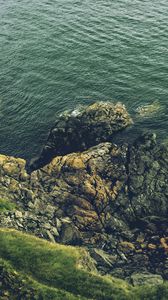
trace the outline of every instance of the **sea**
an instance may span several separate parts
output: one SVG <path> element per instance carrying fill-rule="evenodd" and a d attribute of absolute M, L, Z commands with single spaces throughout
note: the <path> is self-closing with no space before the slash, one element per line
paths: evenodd
<path fill-rule="evenodd" d="M 167 139 L 168 119 L 168 0 L 162 0 L 58 0 L 0 0 L 0 153 L 28 159 L 38 155 L 46 141 L 50 128 L 54 125 L 55 121 L 63 111 L 75 109 L 81 105 L 88 105 L 96 101 L 122 102 L 132 116 L 135 124 L 118 137 L 118 141 L 130 139 L 144 131 L 155 131 L 159 140 Z"/>

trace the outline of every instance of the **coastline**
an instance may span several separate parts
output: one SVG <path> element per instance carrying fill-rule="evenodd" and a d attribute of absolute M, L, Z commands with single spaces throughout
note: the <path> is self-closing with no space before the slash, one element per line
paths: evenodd
<path fill-rule="evenodd" d="M 0 192 L 1 203 L 0 212 L 0 228 L 13 228 L 17 230 L 30 233 L 54 243 L 86 247 L 90 255 L 96 262 L 96 268 L 102 275 L 106 274 L 125 279 L 131 283 L 151 281 L 158 285 L 168 278 L 167 257 L 168 253 L 167 238 L 167 228 L 168 222 L 166 217 L 168 209 L 167 199 L 168 191 L 167 173 L 168 169 L 168 146 L 157 143 L 156 135 L 152 133 L 146 133 L 135 140 L 133 144 L 127 144 L 117 145 L 112 142 L 112 136 L 117 132 L 132 124 L 131 118 L 122 104 L 117 105 L 97 103 L 77 113 L 62 117 L 51 130 L 48 140 L 40 159 L 40 170 L 37 161 L 31 171 L 27 173 L 26 161 L 22 159 L 0 155 L 0 181 L 1 185 Z M 52 149 L 52 153 L 47 164 L 43 154 Z M 135 275 L 138 269 L 139 280 Z M 86 121 L 89 125 L 89 129 L 85 127 Z"/>

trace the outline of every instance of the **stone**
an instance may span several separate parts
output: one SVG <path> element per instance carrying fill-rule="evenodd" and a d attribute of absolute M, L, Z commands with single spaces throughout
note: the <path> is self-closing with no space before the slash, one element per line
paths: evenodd
<path fill-rule="evenodd" d="M 158 247 L 154 244 L 150 243 L 148 245 L 148 249 L 150 250 L 154 250 Z"/>
<path fill-rule="evenodd" d="M 15 212 L 15 217 L 18 218 L 22 218 L 23 216 L 22 212 L 17 210 Z"/>
<path fill-rule="evenodd" d="M 115 104 L 102 102 L 97 102 L 89 106 L 85 107 L 80 111 L 77 114 L 73 112 L 67 113 L 60 116 L 55 125 L 51 130 L 48 139 L 46 146 L 43 149 L 40 156 L 37 160 L 32 161 L 27 167 L 28 173 L 45 165 L 51 161 L 54 156 L 63 155 L 74 152 L 83 151 L 89 148 L 102 142 L 110 141 L 114 133 L 123 129 L 133 123 L 131 118 L 126 110 L 125 106 L 120 103 Z M 83 162 L 74 160 L 70 165 L 78 169 L 79 168 L 84 168 Z"/>
<path fill-rule="evenodd" d="M 51 230 L 51 224 L 49 223 L 45 223 L 41 226 L 44 226 L 42 227 L 49 230 L 50 228 Z"/>
<path fill-rule="evenodd" d="M 72 224 L 64 223 L 61 228 L 60 237 L 60 242 L 64 244 L 79 245 L 83 242 L 82 241 L 80 233 L 76 227 Z"/>
<path fill-rule="evenodd" d="M 120 248 L 118 249 L 125 253 L 129 253 L 130 251 L 134 251 L 135 249 L 134 243 L 133 245 L 131 242 L 123 241 L 124 242 L 120 242 L 118 246 Z"/>
<path fill-rule="evenodd" d="M 50 231 L 48 230 L 46 230 L 47 235 L 49 239 L 52 243 L 55 243 L 55 241 L 54 237 Z"/>
<path fill-rule="evenodd" d="M 115 263 L 117 259 L 117 256 L 107 254 L 106 252 L 101 249 L 93 248 L 94 249 L 90 249 L 90 253 L 91 257 L 95 258 L 94 259 L 97 263 L 97 264 L 106 268 L 111 268 Z"/>
<path fill-rule="evenodd" d="M 59 235 L 59 233 L 57 229 L 58 228 L 52 227 L 51 231 L 49 231 L 53 233 L 55 237 L 58 237 Z"/>
<path fill-rule="evenodd" d="M 1 153 L 0 158 L 0 165 L 3 166 L 7 160 L 7 156 L 6 155 L 2 155 Z"/>
<path fill-rule="evenodd" d="M 17 174 L 19 170 L 17 166 L 14 162 L 8 162 L 4 164 L 3 167 L 4 172 L 8 175 L 12 175 Z"/>
<path fill-rule="evenodd" d="M 131 277 L 132 284 L 135 286 L 148 285 L 156 286 L 157 285 L 163 284 L 163 279 L 161 275 L 140 273 L 134 273 L 136 274 L 132 274 Z"/>
<path fill-rule="evenodd" d="M 163 247 L 164 251 L 168 253 L 168 237 L 164 237 L 163 239 L 163 236 L 160 240 L 161 246 Z"/>

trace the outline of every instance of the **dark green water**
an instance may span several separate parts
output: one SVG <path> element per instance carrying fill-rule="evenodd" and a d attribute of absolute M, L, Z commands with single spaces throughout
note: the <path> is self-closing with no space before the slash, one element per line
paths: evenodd
<path fill-rule="evenodd" d="M 166 134 L 168 123 L 168 0 L 101 0 L 97 1 L 87 0 L 47 0 L 0 0 L 0 118 L 1 122 L 0 131 L 0 153 L 30 158 L 38 153 L 47 136 L 49 128 L 53 125 L 55 119 L 62 110 L 73 108 L 81 104 L 88 104 L 94 101 L 122 101 L 134 116 L 135 111 L 140 105 L 151 104 L 155 101 L 159 103 L 161 108 L 157 113 L 145 118 L 137 118 L 134 132 L 146 128 L 153 129 L 163 138 Z"/>

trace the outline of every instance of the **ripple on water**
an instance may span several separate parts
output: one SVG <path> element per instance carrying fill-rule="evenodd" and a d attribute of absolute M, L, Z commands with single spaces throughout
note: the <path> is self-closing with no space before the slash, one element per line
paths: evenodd
<path fill-rule="evenodd" d="M 168 33 L 167 29 L 168 17 L 168 2 L 164 0 L 156 1 L 148 0 L 144 1 L 138 0 L 101 0 L 97 2 L 88 0 L 80 1 L 64 0 L 60 1 L 44 0 L 38 1 L 0 0 L 0 43 L 1 47 L 0 56 L 0 116 L 1 120 L 0 135 L 0 152 L 29 158 L 37 154 L 43 143 L 49 130 L 58 114 L 65 110 L 81 104 L 88 104 L 97 100 L 123 101 L 133 115 L 136 121 L 135 126 L 130 131 L 130 136 L 138 134 L 141 130 L 148 129 L 154 130 L 162 137 L 166 137 L 168 124 L 168 91 L 167 87 L 168 77 Z M 138 107 L 152 106 L 156 101 L 162 109 L 158 109 L 157 113 L 153 113 L 142 119 L 136 117 L 136 111 Z"/>

